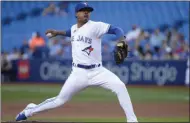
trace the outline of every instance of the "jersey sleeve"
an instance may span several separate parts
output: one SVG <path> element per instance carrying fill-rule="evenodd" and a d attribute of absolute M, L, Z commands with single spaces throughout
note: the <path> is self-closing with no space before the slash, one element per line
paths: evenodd
<path fill-rule="evenodd" d="M 71 29 L 67 29 L 69 30 L 66 30 L 66 35 L 67 37 L 71 37 Z"/>
<path fill-rule="evenodd" d="M 99 38 L 103 35 L 107 33 L 110 27 L 110 24 L 102 22 L 97 22 L 96 26 L 94 27 L 96 28 L 95 33 L 98 38 Z"/>

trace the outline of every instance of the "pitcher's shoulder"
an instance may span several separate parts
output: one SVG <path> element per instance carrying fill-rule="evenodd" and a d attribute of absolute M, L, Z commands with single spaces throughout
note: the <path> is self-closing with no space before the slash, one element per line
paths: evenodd
<path fill-rule="evenodd" d="M 70 31 L 76 30 L 77 26 L 77 24 L 73 24 L 75 25 L 72 25 L 70 29 L 72 30 Z"/>
<path fill-rule="evenodd" d="M 71 30 L 73 28 L 76 28 L 77 24 L 75 24 L 71 26 Z"/>
<path fill-rule="evenodd" d="M 90 25 L 97 28 L 98 27 L 102 25 L 103 23 L 104 25 L 104 22 L 98 21 L 90 21 Z"/>

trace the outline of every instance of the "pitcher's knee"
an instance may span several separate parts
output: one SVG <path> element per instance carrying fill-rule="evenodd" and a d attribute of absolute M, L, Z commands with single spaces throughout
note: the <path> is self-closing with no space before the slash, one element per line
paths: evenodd
<path fill-rule="evenodd" d="M 120 92 L 126 91 L 126 87 L 124 83 L 122 82 L 120 83 L 116 84 L 118 85 L 113 85 L 115 86 L 113 91 L 117 94 L 122 93 Z"/>
<path fill-rule="evenodd" d="M 71 99 L 72 96 L 68 94 L 64 94 L 62 95 L 58 95 L 56 99 L 55 98 L 56 102 L 56 103 L 63 104 Z"/>
<path fill-rule="evenodd" d="M 65 101 L 62 99 L 58 97 L 56 97 L 53 102 L 55 103 L 55 105 L 59 106 L 63 105 Z"/>
<path fill-rule="evenodd" d="M 118 88 L 122 89 L 126 89 L 126 87 L 124 83 L 122 82 L 121 81 L 118 85 Z"/>

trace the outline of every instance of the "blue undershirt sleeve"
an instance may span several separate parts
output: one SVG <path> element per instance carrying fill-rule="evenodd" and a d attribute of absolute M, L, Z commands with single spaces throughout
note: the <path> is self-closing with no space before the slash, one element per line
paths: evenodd
<path fill-rule="evenodd" d="M 66 30 L 66 35 L 67 37 L 71 37 L 71 29 L 67 29 L 69 30 Z"/>
<path fill-rule="evenodd" d="M 107 34 L 115 34 L 116 36 L 116 38 L 117 40 L 124 36 L 124 32 L 121 28 L 115 27 L 111 25 L 110 24 L 110 28 L 108 30 Z"/>

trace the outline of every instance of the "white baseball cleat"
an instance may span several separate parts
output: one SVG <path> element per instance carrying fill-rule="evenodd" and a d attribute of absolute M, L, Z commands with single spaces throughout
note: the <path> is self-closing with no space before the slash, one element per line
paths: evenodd
<path fill-rule="evenodd" d="M 15 121 L 22 121 L 27 119 L 27 116 L 25 114 L 25 110 L 27 110 L 36 106 L 36 104 L 32 103 L 31 103 L 27 105 L 25 109 L 18 114 L 15 119 L 17 120 Z"/>
<path fill-rule="evenodd" d="M 138 120 L 136 119 L 131 119 L 127 120 L 127 123 L 138 123 Z"/>

